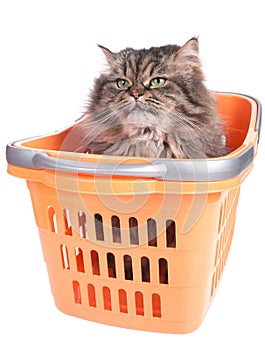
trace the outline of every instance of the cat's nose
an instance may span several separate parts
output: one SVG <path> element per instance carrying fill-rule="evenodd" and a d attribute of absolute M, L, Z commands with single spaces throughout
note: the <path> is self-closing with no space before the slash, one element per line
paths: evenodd
<path fill-rule="evenodd" d="M 132 89 L 131 92 L 131 96 L 133 96 L 136 101 L 140 98 L 139 97 L 143 96 L 144 92 L 143 90 L 137 89 Z"/>

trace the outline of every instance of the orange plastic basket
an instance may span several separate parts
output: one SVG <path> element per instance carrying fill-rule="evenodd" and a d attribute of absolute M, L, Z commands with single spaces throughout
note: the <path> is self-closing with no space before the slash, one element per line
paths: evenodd
<path fill-rule="evenodd" d="M 261 119 L 261 107 L 258 101 L 248 96 L 216 92 L 217 108 L 226 123 L 227 143 L 232 152 L 222 158 L 186 160 L 134 158 L 103 156 L 68 152 L 68 145 L 74 142 L 73 126 L 50 135 L 7 144 L 8 173 L 26 179 L 30 192 L 44 256 L 47 266 L 51 287 L 57 307 L 65 313 L 85 319 L 128 328 L 171 333 L 184 333 L 193 331 L 200 325 L 213 299 L 225 265 L 233 235 L 240 185 L 250 172 L 257 149 Z"/>

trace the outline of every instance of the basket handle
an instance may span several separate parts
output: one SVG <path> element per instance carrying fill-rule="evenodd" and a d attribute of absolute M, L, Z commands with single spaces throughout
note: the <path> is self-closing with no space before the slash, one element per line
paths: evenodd
<path fill-rule="evenodd" d="M 162 164 L 120 164 L 88 162 L 76 161 L 59 158 L 50 157 L 47 153 L 39 152 L 34 155 L 32 161 L 37 168 L 41 168 L 59 171 L 71 172 L 98 175 L 132 176 L 153 178 L 163 178 L 167 171 L 167 167 Z"/>
<path fill-rule="evenodd" d="M 254 158 L 254 146 L 251 145 L 245 149 L 237 156 L 227 158 L 185 159 L 156 159 L 147 164 L 120 164 L 88 162 L 58 158 L 53 157 L 44 151 L 18 147 L 13 144 L 8 144 L 6 154 L 8 163 L 13 165 L 31 169 L 46 169 L 71 173 L 80 173 L 90 175 L 127 176 L 127 177 L 150 178 L 177 181 L 216 181 L 227 180 L 238 176 L 244 172 L 252 163 Z"/>

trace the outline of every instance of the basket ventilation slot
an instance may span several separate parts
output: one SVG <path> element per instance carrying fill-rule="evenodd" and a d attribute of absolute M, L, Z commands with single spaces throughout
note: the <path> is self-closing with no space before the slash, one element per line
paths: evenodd
<path fill-rule="evenodd" d="M 49 227 L 51 232 L 54 233 L 58 234 L 58 230 L 57 221 L 55 210 L 52 206 L 48 206 L 48 211 Z"/>
<path fill-rule="evenodd" d="M 141 292 L 137 291 L 135 294 L 135 299 L 136 311 L 136 315 L 144 316 L 144 301 L 143 294 Z"/>
<path fill-rule="evenodd" d="M 142 282 L 150 282 L 150 260 L 146 257 L 142 257 L 141 260 L 141 268 Z"/>
<path fill-rule="evenodd" d="M 100 271 L 99 258 L 98 253 L 94 250 L 92 250 L 90 254 L 91 255 L 91 259 L 92 271 L 93 275 L 100 275 Z"/>
<path fill-rule="evenodd" d="M 95 288 L 93 284 L 88 284 L 88 298 L 89 306 L 94 307 L 98 306 L 96 304 L 96 299 Z"/>
<path fill-rule="evenodd" d="M 115 216 L 112 216 L 111 218 L 112 230 L 113 242 L 117 243 L 121 243 L 121 234 L 120 225 L 120 221 L 119 217 Z"/>
<path fill-rule="evenodd" d="M 168 264 L 166 259 L 164 258 L 160 258 L 159 261 L 159 282 L 163 284 L 168 284 Z"/>
<path fill-rule="evenodd" d="M 80 285 L 78 281 L 73 281 L 73 286 L 74 300 L 76 304 L 82 304 L 81 296 L 81 292 Z"/>
<path fill-rule="evenodd" d="M 132 217 L 130 218 L 129 219 L 130 238 L 130 243 L 133 245 L 139 245 L 139 239 L 138 226 L 138 222 L 136 218 Z"/>
<path fill-rule="evenodd" d="M 60 246 L 61 253 L 61 257 L 63 269 L 69 270 L 70 268 L 69 262 L 68 251 L 67 247 L 64 244 Z"/>
<path fill-rule="evenodd" d="M 118 292 L 119 296 L 119 300 L 120 312 L 123 313 L 128 313 L 127 296 L 127 294 L 125 290 L 121 289 Z"/>
<path fill-rule="evenodd" d="M 104 305 L 104 309 L 107 310 L 111 311 L 112 310 L 111 299 L 111 293 L 109 288 L 107 287 L 103 287 L 103 297 Z"/>
<path fill-rule="evenodd" d="M 107 258 L 108 272 L 108 276 L 114 278 L 116 278 L 116 271 L 115 258 L 114 254 L 110 253 L 107 253 Z"/>
<path fill-rule="evenodd" d="M 157 247 L 157 228 L 156 221 L 153 219 L 151 218 L 147 220 L 147 224 L 148 238 L 148 245 L 150 246 Z"/>
<path fill-rule="evenodd" d="M 83 253 L 81 249 L 77 247 L 75 247 L 75 251 L 76 261 L 77 271 L 80 272 L 84 273 L 85 271 L 83 255 Z"/>
<path fill-rule="evenodd" d="M 80 237 L 83 238 L 88 238 L 87 226 L 86 219 L 86 215 L 81 211 L 79 211 L 78 214 L 79 231 Z"/>
<path fill-rule="evenodd" d="M 167 247 L 171 248 L 175 248 L 176 246 L 176 226 L 175 221 L 171 220 L 167 220 L 166 223 L 166 241 Z"/>
<path fill-rule="evenodd" d="M 127 255 L 124 255 L 123 259 L 124 265 L 124 274 L 125 280 L 133 280 L 133 269 L 132 260 L 131 256 Z"/>
<path fill-rule="evenodd" d="M 103 220 L 101 215 L 99 214 L 95 214 L 94 217 L 95 227 L 96 235 L 96 239 L 100 241 L 104 241 L 104 237 L 103 224 Z"/>
<path fill-rule="evenodd" d="M 67 209 L 63 209 L 64 229 L 65 227 L 65 235 L 70 236 L 72 236 L 72 226 L 71 226 L 69 210 Z"/>
<path fill-rule="evenodd" d="M 157 317 L 160 318 L 161 316 L 161 300 L 159 295 L 155 293 L 153 294 L 152 295 L 152 303 L 153 317 Z"/>

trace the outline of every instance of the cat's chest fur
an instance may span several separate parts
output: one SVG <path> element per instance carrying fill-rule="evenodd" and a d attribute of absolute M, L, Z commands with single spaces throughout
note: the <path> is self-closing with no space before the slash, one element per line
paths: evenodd
<path fill-rule="evenodd" d="M 167 133 L 169 128 L 169 124 L 167 120 L 163 117 L 162 113 L 154 113 L 154 111 L 143 103 L 139 102 L 134 102 L 127 112 L 125 117 L 123 120 L 123 128 L 125 133 L 129 136 L 143 135 L 150 136 L 151 133 L 160 137 L 163 133 Z"/>

